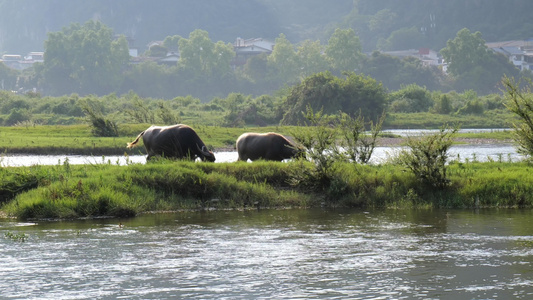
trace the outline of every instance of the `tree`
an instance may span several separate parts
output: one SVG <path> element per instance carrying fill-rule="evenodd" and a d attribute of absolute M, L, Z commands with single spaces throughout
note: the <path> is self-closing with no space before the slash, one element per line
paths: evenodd
<path fill-rule="evenodd" d="M 296 81 L 300 72 L 298 57 L 294 49 L 294 46 L 289 42 L 284 34 L 280 34 L 278 38 L 275 39 L 275 45 L 273 51 L 267 58 L 270 77 L 272 78 L 276 78 L 276 81 L 284 83 L 291 83 Z"/>
<path fill-rule="evenodd" d="M 3 63 L 0 62 L 0 90 L 16 90 L 17 86 L 17 78 L 20 72 L 17 71 L 8 67 Z"/>
<path fill-rule="evenodd" d="M 340 111 L 347 113 L 351 116 L 355 116 L 360 113 L 370 120 L 376 120 L 381 115 L 385 108 L 386 100 L 386 92 L 382 85 L 372 78 L 353 73 L 346 73 L 344 79 L 333 76 L 330 72 L 322 72 L 310 76 L 306 78 L 299 84 L 291 88 L 289 95 L 285 98 L 281 108 L 283 116 L 281 123 L 286 125 L 291 124 L 295 125 L 304 120 L 302 112 L 306 111 L 308 107 L 315 111 L 323 111 L 323 113 L 329 115 L 336 114 Z"/>
<path fill-rule="evenodd" d="M 401 28 L 392 32 L 386 40 L 382 39 L 379 40 L 377 47 L 382 50 L 391 50 L 414 49 L 418 48 L 422 46 L 424 41 L 424 37 L 416 27 L 412 27 L 410 28 Z"/>
<path fill-rule="evenodd" d="M 222 42 L 213 43 L 210 39 L 207 31 L 198 29 L 191 32 L 188 39 L 184 38 L 179 39 L 178 44 L 179 44 L 180 56 L 179 66 L 193 76 L 193 79 L 202 77 L 215 75 L 215 77 L 221 77 L 231 72 L 230 63 L 235 55 L 233 48 L 230 44 L 225 44 Z"/>
<path fill-rule="evenodd" d="M 409 57 L 402 59 L 378 52 L 374 51 L 370 57 L 364 61 L 361 67 L 361 72 L 370 76 L 383 83 L 384 86 L 391 90 L 396 90 L 401 89 L 403 85 L 416 84 L 421 86 L 425 86 L 429 89 L 435 90 L 440 88 L 440 79 L 443 74 L 438 68 L 429 66 L 424 66 L 420 59 L 413 57 Z"/>
<path fill-rule="evenodd" d="M 433 104 L 430 92 L 424 87 L 421 87 L 415 84 L 411 84 L 404 87 L 400 90 L 391 94 L 391 99 L 393 99 L 391 106 L 393 111 L 398 112 L 404 112 L 408 113 L 417 112 L 427 112 Z"/>
<path fill-rule="evenodd" d="M 45 88 L 52 94 L 58 95 L 73 92 L 84 94 L 92 93 L 99 94 L 106 94 L 115 90 L 120 84 L 122 68 L 126 65 L 129 60 L 128 44 L 124 36 L 120 36 L 117 40 L 113 40 L 112 30 L 100 22 L 90 21 L 83 25 L 73 24 L 59 32 L 52 32 L 48 34 L 48 38 L 45 42 L 43 77 L 45 81 Z"/>
<path fill-rule="evenodd" d="M 362 46 L 358 37 L 355 33 L 353 29 L 345 29 L 345 30 L 337 28 L 329 40 L 325 51 L 326 55 L 330 61 L 331 66 L 338 71 L 355 71 L 359 66 L 363 59 Z"/>
<path fill-rule="evenodd" d="M 173 51 L 177 51 L 178 49 L 178 47 L 179 41 L 182 37 L 178 35 L 174 35 L 172 36 L 168 36 L 164 39 L 163 44 L 168 50 Z"/>
<path fill-rule="evenodd" d="M 323 47 L 320 43 L 320 41 L 316 41 L 306 40 L 298 47 L 297 51 L 297 55 L 299 59 L 301 72 L 300 75 L 304 78 L 313 74 L 321 72 L 326 71 L 328 67 L 327 59 L 323 54 Z"/>
<path fill-rule="evenodd" d="M 464 28 L 459 31 L 454 39 L 447 42 L 447 46 L 440 51 L 443 57 L 448 64 L 448 72 L 453 75 L 459 76 L 468 72 L 476 67 L 487 63 L 491 55 L 490 51 L 485 44 L 485 40 L 482 38 L 482 34 L 479 31 L 472 34 L 467 28 Z"/>

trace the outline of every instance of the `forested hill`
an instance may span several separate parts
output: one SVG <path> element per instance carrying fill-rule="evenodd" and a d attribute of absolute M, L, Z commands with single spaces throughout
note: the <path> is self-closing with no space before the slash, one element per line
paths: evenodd
<path fill-rule="evenodd" d="M 296 44 L 306 39 L 327 41 L 335 27 L 350 27 L 356 30 L 366 51 L 377 49 L 388 50 L 427 47 L 439 50 L 461 29 L 467 27 L 471 32 L 480 31 L 487 42 L 529 38 L 533 36 L 533 20 L 530 16 L 533 9 L 533 0 L 336 0 L 332 1 L 316 0 L 165 0 L 148 1 L 140 0 L 119 1 L 97 0 L 0 0 L 0 53 L 20 53 L 42 50 L 47 31 L 58 31 L 74 22 L 82 24 L 91 19 L 98 19 L 118 33 L 135 38 L 135 45 L 143 52 L 148 42 L 155 40 L 163 40 L 166 36 L 179 35 L 186 37 L 195 29 L 205 29 L 213 41 L 233 42 L 236 37 L 248 38 L 261 37 L 274 40 L 280 33 L 284 33 L 291 42 Z"/>
<path fill-rule="evenodd" d="M 330 22 L 337 22 L 353 8 L 352 0 L 337 0 L 333 2 L 320 0 L 291 0 L 287 1 L 273 0 L 158 0 L 152 1 L 138 0 L 120 1 L 98 0 L 0 0 L 0 53 L 5 52 L 22 53 L 32 51 L 43 50 L 43 42 L 46 38 L 46 32 L 58 31 L 74 22 L 82 24 L 89 20 L 99 20 L 114 30 L 116 34 L 122 34 L 135 39 L 135 45 L 143 52 L 150 41 L 161 40 L 168 36 L 178 35 L 186 37 L 196 29 L 206 30 L 213 41 L 233 42 L 237 37 L 248 38 L 262 37 L 273 40 L 281 33 L 285 33 L 288 38 L 296 42 L 305 39 L 316 39 Z"/>

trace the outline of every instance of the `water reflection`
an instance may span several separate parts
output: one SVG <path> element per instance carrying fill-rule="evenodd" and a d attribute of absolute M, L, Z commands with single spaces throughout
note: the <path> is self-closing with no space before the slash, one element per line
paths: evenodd
<path fill-rule="evenodd" d="M 7 220 L 0 223 L 0 260 L 2 297 L 33 299 L 133 298 L 152 299 L 179 298 L 202 299 L 260 299 L 337 298 L 348 299 L 477 298 L 527 299 L 533 296 L 532 282 L 533 232 L 529 224 L 532 214 L 531 210 L 431 211 L 344 211 L 316 210 L 286 210 L 195 212 L 147 215 L 125 220 L 109 219 L 54 222 L 21 223 Z M 30 236 L 25 243 L 3 237 L 5 232 L 24 233 Z"/>

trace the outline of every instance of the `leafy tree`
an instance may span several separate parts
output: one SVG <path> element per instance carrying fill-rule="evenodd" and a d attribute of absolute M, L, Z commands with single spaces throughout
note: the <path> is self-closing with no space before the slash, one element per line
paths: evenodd
<path fill-rule="evenodd" d="M 154 62 L 146 62 L 132 66 L 124 72 L 124 80 L 120 90 L 124 93 L 131 91 L 135 91 L 135 93 L 142 97 L 165 97 L 166 95 L 165 91 L 169 91 L 168 85 L 165 85 L 166 81 L 169 77 L 171 70 Z M 173 85 L 177 85 L 175 81 Z"/>
<path fill-rule="evenodd" d="M 230 64 L 231 61 L 235 55 L 233 48 L 230 44 L 225 44 L 222 42 L 213 43 L 210 39 L 207 31 L 198 29 L 191 32 L 188 39 L 184 38 L 179 39 L 178 44 L 179 44 L 180 56 L 179 66 L 191 74 L 196 78 L 214 75 L 219 76 L 223 76 L 231 71 Z"/>
<path fill-rule="evenodd" d="M 440 114 L 447 114 L 451 113 L 453 109 L 452 105 L 452 101 L 449 95 L 443 94 L 442 94 L 434 101 L 434 105 L 432 109 L 432 112 Z"/>
<path fill-rule="evenodd" d="M 393 31 L 387 39 L 381 39 L 378 43 L 377 48 L 383 50 L 393 50 L 414 49 L 418 48 L 422 46 L 424 42 L 424 37 L 416 27 L 409 28 L 401 28 L 397 30 Z"/>
<path fill-rule="evenodd" d="M 360 112 L 369 119 L 376 120 L 384 110 L 386 102 L 386 92 L 382 85 L 372 78 L 352 73 L 346 73 L 345 80 L 334 76 L 329 72 L 322 72 L 310 76 L 306 78 L 298 85 L 292 87 L 288 95 L 285 99 L 280 109 L 283 115 L 281 122 L 283 124 L 297 124 L 303 120 L 302 112 L 306 111 L 307 107 L 317 111 L 322 110 L 324 114 L 337 114 L 339 110 L 353 116 L 357 115 Z"/>
<path fill-rule="evenodd" d="M 374 51 L 369 58 L 364 61 L 360 69 L 361 72 L 370 76 L 383 83 L 384 86 L 391 90 L 396 90 L 401 89 L 403 85 L 415 84 L 429 88 L 427 89 L 435 90 L 441 88 L 440 79 L 444 76 L 442 72 L 435 67 L 425 67 L 420 59 L 413 57 L 409 57 L 402 59 L 376 51 Z"/>
<path fill-rule="evenodd" d="M 18 123 L 20 123 L 31 120 L 31 113 L 28 109 L 24 108 L 13 108 L 7 118 L 4 122 L 7 126 L 15 125 Z"/>
<path fill-rule="evenodd" d="M 485 44 L 485 40 L 482 38 L 482 34 L 479 32 L 472 33 L 466 28 L 462 28 L 453 40 L 448 40 L 446 47 L 440 51 L 443 57 L 448 64 L 448 72 L 455 76 L 459 76 L 468 72 L 478 66 L 486 64 L 492 54 Z"/>
<path fill-rule="evenodd" d="M 4 63 L 0 62 L 0 90 L 16 90 L 17 88 L 17 76 L 18 78 L 20 72 L 17 71 L 6 66 Z"/>
<path fill-rule="evenodd" d="M 271 54 L 267 57 L 270 78 L 275 78 L 277 82 L 287 83 L 291 83 L 296 81 L 300 73 L 299 66 L 299 61 L 293 45 L 289 42 L 284 34 L 280 34 L 278 38 L 275 39 L 275 45 Z"/>
<path fill-rule="evenodd" d="M 243 71 L 245 75 L 249 77 L 253 81 L 263 81 L 268 71 L 268 57 L 266 53 L 261 54 L 253 56 L 249 58 L 244 66 L 244 70 Z"/>
<path fill-rule="evenodd" d="M 389 9 L 382 9 L 372 16 L 371 17 L 368 23 L 368 28 L 369 26 L 370 31 L 374 32 L 383 31 L 388 31 L 389 29 L 394 27 L 394 24 L 399 15 Z"/>
<path fill-rule="evenodd" d="M 306 77 L 316 73 L 326 71 L 328 67 L 328 63 L 326 58 L 323 54 L 323 47 L 320 43 L 320 41 L 316 41 L 306 40 L 299 46 L 297 50 L 297 54 L 299 59 L 301 71 L 301 76 Z"/>
<path fill-rule="evenodd" d="M 164 39 L 163 44 L 168 50 L 173 51 L 178 51 L 178 45 L 179 41 L 182 37 L 178 35 L 174 35 L 172 36 L 168 36 Z"/>
<path fill-rule="evenodd" d="M 360 41 L 353 29 L 345 29 L 345 30 L 337 28 L 330 38 L 325 50 L 326 55 L 330 61 L 331 66 L 338 71 L 355 71 L 359 66 L 363 59 L 362 46 Z"/>
<path fill-rule="evenodd" d="M 145 56 L 152 57 L 165 57 L 167 54 L 169 50 L 166 46 L 155 44 L 157 45 L 152 45 L 145 54 Z"/>
<path fill-rule="evenodd" d="M 55 95 L 76 92 L 83 94 L 93 93 L 104 94 L 114 91 L 120 84 L 122 68 L 126 65 L 129 59 L 128 45 L 124 35 L 113 41 L 112 30 L 100 22 L 90 21 L 83 25 L 73 24 L 59 32 L 52 32 L 48 34 L 48 38 L 45 42 L 44 64 L 43 75 L 46 87 L 50 93 Z"/>
<path fill-rule="evenodd" d="M 425 112 L 429 110 L 433 105 L 431 94 L 425 87 L 421 87 L 415 84 L 411 84 L 404 87 L 400 90 L 391 94 L 390 96 L 392 100 L 391 109 L 396 112 L 404 112 L 408 113 L 415 112 Z"/>

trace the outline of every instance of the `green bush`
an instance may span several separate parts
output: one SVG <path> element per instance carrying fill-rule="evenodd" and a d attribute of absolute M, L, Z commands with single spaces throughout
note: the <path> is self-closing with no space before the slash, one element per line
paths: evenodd
<path fill-rule="evenodd" d="M 408 149 L 401 152 L 399 159 L 400 163 L 407 167 L 415 176 L 418 180 L 427 185 L 440 189 L 447 187 L 449 183 L 446 173 L 447 169 L 446 165 L 448 157 L 448 151 L 453 142 L 453 137 L 459 128 L 448 129 L 444 126 L 437 134 L 429 134 L 422 137 L 408 137 L 407 144 Z"/>

